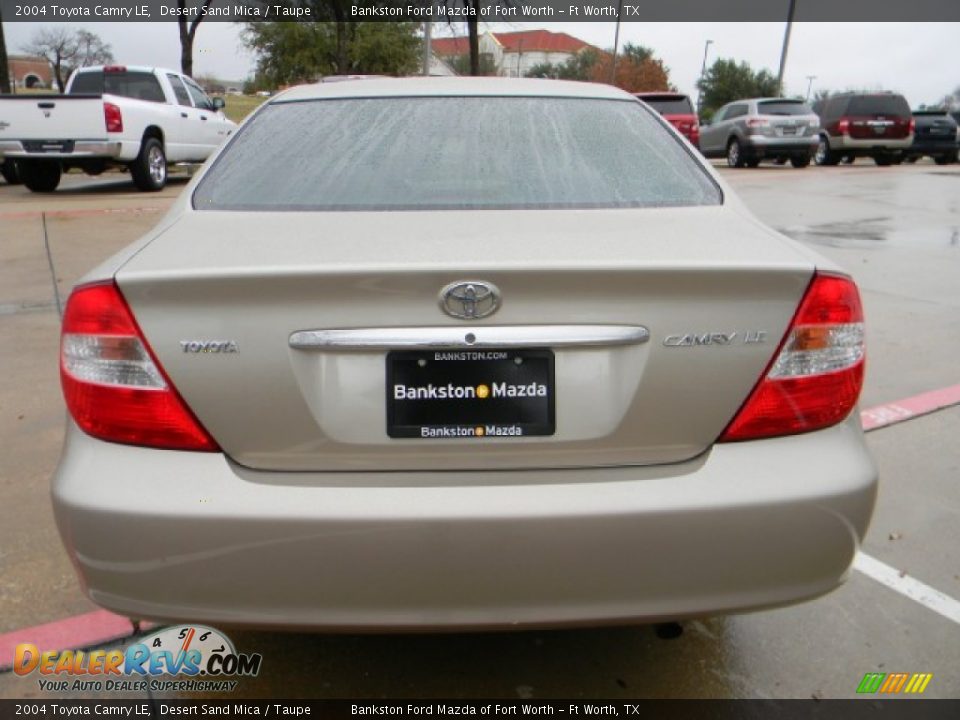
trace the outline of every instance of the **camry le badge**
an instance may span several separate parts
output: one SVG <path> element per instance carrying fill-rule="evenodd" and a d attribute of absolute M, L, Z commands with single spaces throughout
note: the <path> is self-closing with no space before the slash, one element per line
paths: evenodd
<path fill-rule="evenodd" d="M 485 281 L 460 281 L 449 284 L 442 289 L 439 296 L 440 307 L 449 315 L 456 318 L 468 320 L 480 319 L 491 315 L 499 308 L 501 301 L 499 289 L 493 284 Z"/>

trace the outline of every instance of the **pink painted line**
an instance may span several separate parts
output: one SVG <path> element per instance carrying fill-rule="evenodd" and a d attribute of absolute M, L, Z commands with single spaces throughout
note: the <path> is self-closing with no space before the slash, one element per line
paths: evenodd
<path fill-rule="evenodd" d="M 960 384 L 916 395 L 891 403 L 885 404 L 861 411 L 861 419 L 864 430 L 868 431 L 895 424 L 951 406 L 960 404 Z"/>
<path fill-rule="evenodd" d="M 16 646 L 22 643 L 32 643 L 41 651 L 86 648 L 106 643 L 133 635 L 134 628 L 129 619 L 104 610 L 99 610 L 58 620 L 48 623 L 16 630 L 0 635 L 0 671 L 9 670 L 13 665 Z M 153 624 L 143 624 L 140 629 L 152 628 Z"/>

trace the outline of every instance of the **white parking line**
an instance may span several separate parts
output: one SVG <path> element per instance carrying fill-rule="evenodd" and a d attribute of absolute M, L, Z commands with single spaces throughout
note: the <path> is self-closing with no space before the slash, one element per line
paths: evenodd
<path fill-rule="evenodd" d="M 946 618 L 960 625 L 960 602 L 931 587 L 872 557 L 860 552 L 854 560 L 853 567 L 869 577 Z"/>

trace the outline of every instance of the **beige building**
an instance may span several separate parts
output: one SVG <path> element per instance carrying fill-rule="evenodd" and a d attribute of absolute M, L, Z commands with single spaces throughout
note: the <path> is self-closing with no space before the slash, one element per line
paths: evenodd
<path fill-rule="evenodd" d="M 500 33 L 486 32 L 479 37 L 479 49 L 482 63 L 484 58 L 498 76 L 517 77 L 525 76 L 534 66 L 546 63 L 557 65 L 563 63 L 576 54 L 594 46 L 565 33 L 557 33 L 546 30 L 531 30 L 518 32 Z M 437 57 L 449 61 L 456 57 L 469 55 L 469 43 L 466 37 L 437 38 L 432 41 L 432 52 Z"/>

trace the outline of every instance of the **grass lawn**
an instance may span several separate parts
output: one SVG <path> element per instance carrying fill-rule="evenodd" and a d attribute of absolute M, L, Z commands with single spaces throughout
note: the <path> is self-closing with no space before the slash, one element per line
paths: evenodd
<path fill-rule="evenodd" d="M 227 117 L 235 122 L 239 123 L 251 112 L 264 102 L 267 98 L 256 96 L 234 95 L 225 95 L 226 106 L 224 110 Z"/>

